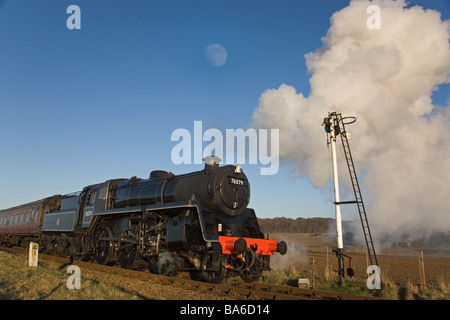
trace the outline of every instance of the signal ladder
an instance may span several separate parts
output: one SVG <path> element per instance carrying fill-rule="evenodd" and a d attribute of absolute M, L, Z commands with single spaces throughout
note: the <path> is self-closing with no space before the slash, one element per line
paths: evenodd
<path fill-rule="evenodd" d="M 340 113 L 336 113 L 336 125 L 338 126 L 340 134 L 344 152 L 346 160 L 355 197 L 355 201 L 345 201 L 334 204 L 352 204 L 356 202 L 361 222 L 367 248 L 368 255 L 371 265 L 375 265 L 379 266 L 370 230 L 366 212 L 363 201 L 359 184 L 350 149 L 350 147 L 347 135 L 345 128 L 344 119 Z M 356 119 L 352 117 L 348 117 L 354 119 L 347 124 L 353 123 Z"/>

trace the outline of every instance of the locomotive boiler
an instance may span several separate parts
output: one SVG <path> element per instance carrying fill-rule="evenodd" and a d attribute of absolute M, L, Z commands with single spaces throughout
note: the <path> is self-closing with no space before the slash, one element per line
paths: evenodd
<path fill-rule="evenodd" d="M 240 275 L 245 281 L 253 281 L 259 278 L 263 270 L 270 270 L 270 256 L 275 252 L 285 254 L 287 249 L 286 242 L 265 239 L 258 225 L 254 210 L 248 207 L 250 196 L 250 184 L 240 166 L 219 166 L 219 158 L 207 156 L 204 170 L 178 175 L 159 170 L 152 171 L 148 179 L 115 179 L 85 187 L 82 192 L 72 195 L 51 197 L 42 202 L 54 203 L 42 217 L 41 227 L 35 235 L 47 253 L 69 254 L 75 257 L 91 258 L 100 264 L 118 264 L 122 267 L 131 269 L 148 268 L 151 272 L 170 276 L 181 271 L 189 272 L 193 279 L 220 284 L 227 276 Z"/>

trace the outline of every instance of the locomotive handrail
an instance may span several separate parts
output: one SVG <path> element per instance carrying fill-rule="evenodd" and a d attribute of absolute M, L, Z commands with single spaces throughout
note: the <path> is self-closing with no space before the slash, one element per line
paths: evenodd
<path fill-rule="evenodd" d="M 151 205 L 130 207 L 114 209 L 99 211 L 95 211 L 93 215 L 102 215 L 120 213 L 125 213 L 146 211 L 157 210 L 177 208 L 181 206 L 200 206 L 200 203 L 197 201 L 190 200 L 188 201 L 184 201 L 172 202 L 169 204 L 159 203 Z"/>

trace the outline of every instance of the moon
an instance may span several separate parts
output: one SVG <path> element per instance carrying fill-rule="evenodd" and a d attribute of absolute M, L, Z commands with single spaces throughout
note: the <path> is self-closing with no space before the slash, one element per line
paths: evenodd
<path fill-rule="evenodd" d="M 206 47 L 205 52 L 205 57 L 208 63 L 212 66 L 216 67 L 220 67 L 224 65 L 227 61 L 228 56 L 226 50 L 222 45 L 218 44 L 211 44 Z"/>

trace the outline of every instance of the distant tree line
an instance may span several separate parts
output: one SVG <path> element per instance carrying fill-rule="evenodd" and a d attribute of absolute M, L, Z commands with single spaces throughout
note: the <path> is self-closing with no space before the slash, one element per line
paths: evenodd
<path fill-rule="evenodd" d="M 336 233 L 335 219 L 331 218 L 302 218 L 300 217 L 295 219 L 283 217 L 275 218 L 258 218 L 258 223 L 263 233 L 318 233 Z M 414 234 L 412 233 L 395 233 L 390 235 L 386 234 L 381 234 L 379 239 L 375 239 L 383 246 L 404 247 L 429 247 L 446 248 L 450 255 L 450 231 L 445 232 L 435 232 L 424 236 L 419 233 Z M 355 240 L 355 233 L 361 228 L 359 221 L 343 221 L 343 230 L 344 242 L 352 245 Z"/>

